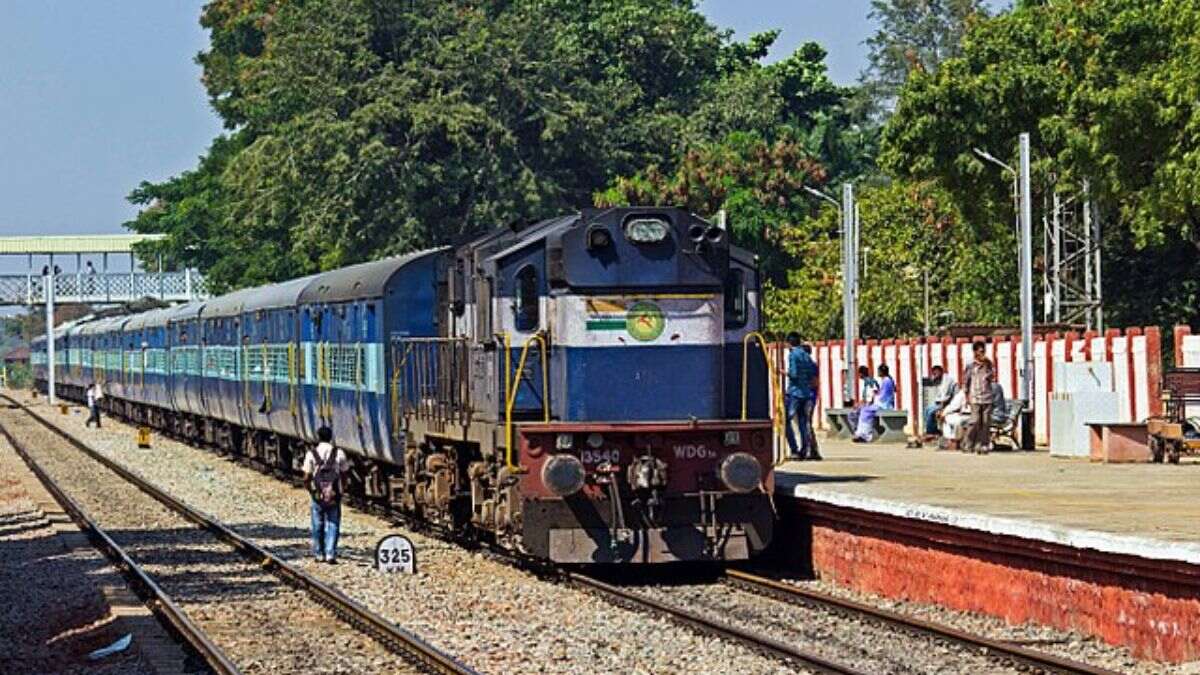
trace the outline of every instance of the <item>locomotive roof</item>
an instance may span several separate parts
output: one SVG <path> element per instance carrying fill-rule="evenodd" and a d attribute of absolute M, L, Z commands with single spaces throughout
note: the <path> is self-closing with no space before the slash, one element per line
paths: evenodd
<path fill-rule="evenodd" d="M 448 247 L 441 247 L 346 267 L 315 275 L 299 294 L 298 303 L 304 304 L 347 301 L 364 298 L 381 297 L 388 283 L 394 275 L 407 265 L 422 258 L 445 251 Z"/>

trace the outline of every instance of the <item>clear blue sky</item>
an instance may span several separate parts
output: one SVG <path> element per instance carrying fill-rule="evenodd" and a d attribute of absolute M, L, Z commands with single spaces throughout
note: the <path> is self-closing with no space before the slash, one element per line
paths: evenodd
<path fill-rule="evenodd" d="M 121 0 L 114 2 L 71 0 L 0 0 L 0 234 L 116 232 L 136 211 L 124 198 L 142 180 L 159 180 L 192 167 L 221 127 L 207 104 L 193 56 L 205 46 L 207 37 L 196 21 L 204 0 Z M 870 0 L 702 0 L 700 7 L 717 25 L 734 29 L 739 38 L 773 27 L 783 31 L 773 57 L 784 56 L 802 41 L 815 40 L 827 46 L 833 79 L 845 83 L 854 81 L 864 61 L 862 42 L 873 30 L 866 17 Z"/>

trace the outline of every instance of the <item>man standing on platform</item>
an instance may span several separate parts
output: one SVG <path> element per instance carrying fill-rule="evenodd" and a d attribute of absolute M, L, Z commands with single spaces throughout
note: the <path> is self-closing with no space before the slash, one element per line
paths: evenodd
<path fill-rule="evenodd" d="M 799 333 L 788 333 L 787 340 L 789 345 L 788 358 L 787 389 L 785 397 L 787 411 L 786 432 L 791 458 L 800 460 L 821 458 L 817 450 L 815 435 L 812 426 L 812 419 L 818 374 L 818 368 L 808 351 L 803 348 Z M 792 423 L 798 424 L 801 436 L 800 447 L 798 448 Z"/>
<path fill-rule="evenodd" d="M 970 407 L 970 414 L 964 451 L 986 455 L 990 450 L 990 426 L 992 409 L 994 401 L 993 385 L 995 381 L 994 367 L 986 355 L 986 343 L 977 340 L 972 346 L 974 361 L 967 367 L 963 382 L 963 388 L 967 395 L 967 401 Z"/>

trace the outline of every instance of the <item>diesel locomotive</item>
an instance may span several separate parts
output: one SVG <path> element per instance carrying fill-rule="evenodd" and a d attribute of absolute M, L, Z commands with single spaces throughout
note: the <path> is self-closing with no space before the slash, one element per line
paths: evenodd
<path fill-rule="evenodd" d="M 54 331 L 57 389 L 64 398 L 82 399 L 89 382 L 102 383 L 108 412 L 186 440 L 295 473 L 323 424 L 353 459 L 349 490 L 432 524 L 556 563 L 619 564 L 745 559 L 764 549 L 773 537 L 773 440 L 765 355 L 754 337 L 759 326 L 760 277 L 753 255 L 732 245 L 725 229 L 683 210 L 670 208 L 591 209 L 518 228 L 504 228 L 458 247 L 427 250 L 149 312 L 79 321 Z M 45 337 L 33 343 L 35 379 L 45 389 L 47 370 Z"/>

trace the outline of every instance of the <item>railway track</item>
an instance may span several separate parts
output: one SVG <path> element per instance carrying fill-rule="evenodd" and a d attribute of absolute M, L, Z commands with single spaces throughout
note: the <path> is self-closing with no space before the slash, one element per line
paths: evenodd
<path fill-rule="evenodd" d="M 737 642 L 757 651 L 816 672 L 840 675 L 867 675 L 867 671 L 861 671 L 847 664 L 838 663 L 813 652 L 804 650 L 760 634 L 755 633 L 727 623 L 711 619 L 693 611 L 654 599 L 622 587 L 613 585 L 586 575 L 564 572 L 564 576 L 567 582 L 604 597 L 617 605 L 661 615 L 673 621 L 684 624 L 702 633 Z"/>
<path fill-rule="evenodd" d="M 157 612 L 217 673 L 270 672 L 295 663 L 272 663 L 256 653 L 247 667 L 239 667 L 235 649 L 222 646 L 213 629 L 242 649 L 241 641 L 229 637 L 277 636 L 281 652 L 290 639 L 295 647 L 309 644 L 308 651 L 323 651 L 320 645 L 334 644 L 356 652 L 348 666 L 361 672 L 368 665 L 375 670 L 467 674 L 473 670 L 306 572 L 289 563 L 211 517 L 172 497 L 8 396 L 0 395 L 9 407 L 0 414 L 0 435 L 4 436 L 50 491 L 140 589 Z M 108 495 L 127 509 L 140 493 L 147 502 L 170 513 L 178 522 L 163 534 L 178 539 L 184 530 L 207 533 L 207 539 L 220 542 L 223 554 L 193 540 L 173 548 L 161 539 L 143 547 L 107 533 L 96 516 L 67 494 L 53 474 L 34 456 L 52 452 L 44 442 L 36 453 L 13 429 L 16 415 L 32 421 L 58 441 L 54 453 L 68 447 L 130 487 L 127 495 Z M 233 603 L 246 604 L 247 588 L 263 589 L 265 575 L 287 585 L 287 590 L 266 589 L 250 600 L 263 603 L 263 611 L 248 611 L 236 618 L 237 626 L 228 625 L 232 619 L 195 597 L 199 585 L 208 599 L 224 591 Z M 199 552 L 206 567 L 217 567 L 220 572 L 197 581 L 194 569 L 182 572 L 171 565 L 196 566 Z M 128 541 L 136 535 L 127 526 L 109 529 L 110 533 L 121 530 Z M 139 514 L 136 518 L 153 520 L 161 527 L 161 514 Z M 307 672 L 320 672 L 327 664 L 313 662 Z M 303 595 L 312 608 L 299 605 L 296 595 Z M 149 540 L 154 533 L 148 529 L 136 531 Z M 387 664 L 381 655 L 394 656 L 396 662 Z M 253 626 L 255 619 L 264 619 L 267 625 Z M 230 586 L 226 589 L 216 588 L 223 581 Z M 167 573 L 156 575 L 151 569 L 161 569 Z M 362 642 L 374 644 L 378 654 Z M 197 616 L 204 615 L 209 626 Z M 293 660 L 295 655 L 279 654 Z"/>
<path fill-rule="evenodd" d="M 888 610 L 848 600 L 743 571 L 727 569 L 722 581 L 732 586 L 778 599 L 785 602 L 824 608 L 842 614 L 863 617 L 892 626 L 900 630 L 941 640 L 984 654 L 1006 665 L 1021 666 L 1043 672 L 1077 675 L 1119 675 L 1115 672 L 969 633 Z"/>
<path fill-rule="evenodd" d="M 739 570 L 725 570 L 719 582 L 736 590 L 832 614 L 845 620 L 836 630 L 841 639 L 827 639 L 825 644 L 791 636 L 785 642 L 770 635 L 788 634 L 775 623 L 782 612 L 766 612 L 770 618 L 763 621 L 761 609 L 755 610 L 743 601 L 729 602 L 729 597 L 711 605 L 681 600 L 673 588 L 660 586 L 641 592 L 573 572 L 562 572 L 566 581 L 611 600 L 614 604 L 653 613 L 688 626 L 701 633 L 735 641 L 767 655 L 820 673 L 934 672 L 926 654 L 907 654 L 889 643 L 876 650 L 863 647 L 862 642 L 874 642 L 873 630 L 863 630 L 871 624 L 893 634 L 889 640 L 917 653 L 925 647 L 920 641 L 945 644 L 944 656 L 933 656 L 932 663 L 947 659 L 940 665 L 965 668 L 960 672 L 981 672 L 988 662 L 1002 671 L 1059 673 L 1075 675 L 1116 675 L 1115 672 L 927 622 L 883 609 L 834 597 Z M 730 618 L 740 615 L 743 624 L 711 618 L 718 615 Z M 871 651 L 887 652 L 886 660 Z M 711 596 L 711 584 L 702 592 Z M 755 628 L 746 627 L 747 621 L 756 624 Z"/>
<path fill-rule="evenodd" d="M 929 642 L 950 645 L 959 652 L 1013 671 L 1030 672 L 1108 674 L 1114 672 L 905 616 L 898 613 L 830 596 L 765 577 L 728 569 L 721 580 L 723 584 L 751 594 L 790 604 L 813 607 L 857 621 L 888 625 L 894 634 L 924 637 Z M 829 673 L 867 673 L 884 672 L 875 665 L 863 666 L 862 660 L 829 655 L 827 650 L 814 650 L 801 647 L 802 641 L 775 639 L 769 630 L 759 630 L 712 618 L 717 613 L 692 604 L 652 597 L 634 590 L 574 572 L 541 568 L 541 572 L 599 596 L 619 606 L 661 616 L 698 632 L 741 645 L 805 671 Z M 77 447 L 82 444 L 69 434 L 34 412 L 26 410 L 41 423 Z M 359 508 L 412 525 L 403 515 L 388 510 L 383 512 L 369 504 L 358 504 Z M 252 461 L 228 457 L 263 472 L 291 481 L 296 480 Z M 99 461 L 109 464 L 99 453 L 88 453 Z M 895 672 L 925 672 L 919 669 L 902 669 Z M 492 550 L 489 555 L 507 557 L 502 552 Z M 525 565 L 528 561 L 512 560 L 513 564 Z"/>

